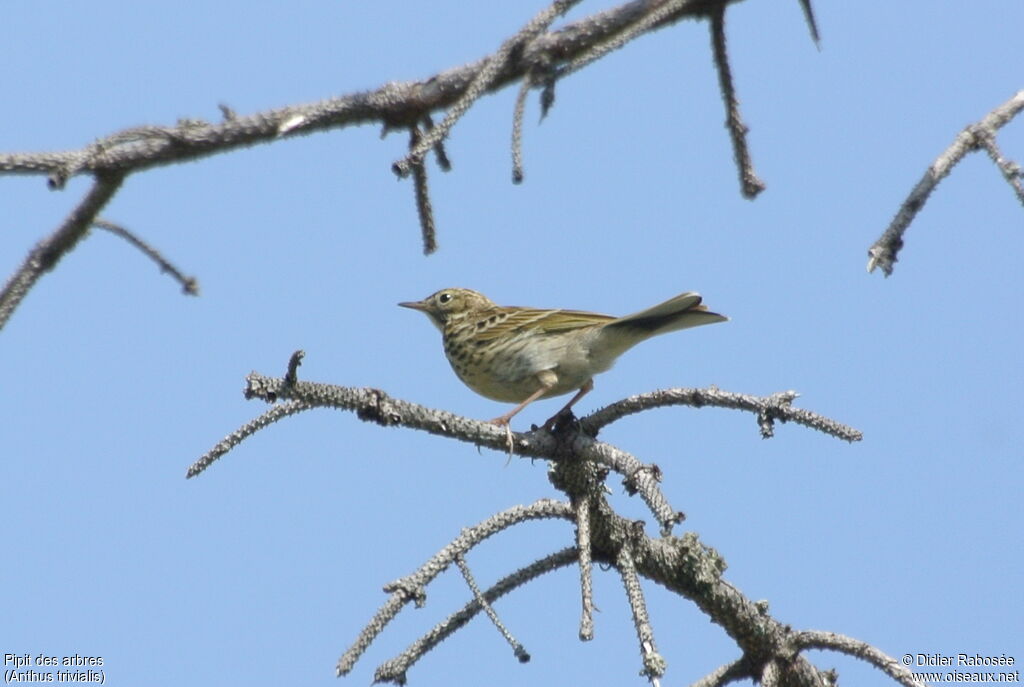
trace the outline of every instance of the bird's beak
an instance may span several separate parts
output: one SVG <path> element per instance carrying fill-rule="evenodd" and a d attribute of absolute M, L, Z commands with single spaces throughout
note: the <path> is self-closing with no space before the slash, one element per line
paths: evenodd
<path fill-rule="evenodd" d="M 423 301 L 417 301 L 415 302 L 402 302 L 398 303 L 399 306 L 416 310 L 423 311 L 427 311 L 427 304 Z"/>

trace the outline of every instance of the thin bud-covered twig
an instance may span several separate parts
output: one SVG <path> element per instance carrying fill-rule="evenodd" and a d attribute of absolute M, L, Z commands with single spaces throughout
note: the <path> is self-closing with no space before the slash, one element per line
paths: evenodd
<path fill-rule="evenodd" d="M 166 259 L 154 248 L 150 246 L 124 227 L 102 219 L 98 219 L 93 222 L 93 225 L 124 239 L 137 248 L 157 263 L 162 272 L 169 273 L 182 287 L 182 291 L 187 295 L 197 296 L 199 292 L 198 282 L 195 277 L 190 277 L 185 275 Z"/>
<path fill-rule="evenodd" d="M 470 621 L 482 608 L 475 598 L 459 610 L 438 624 L 396 657 L 380 665 L 375 672 L 374 682 L 392 682 L 404 685 L 406 673 L 411 666 L 434 647 Z M 573 564 L 577 555 L 574 547 L 569 547 L 547 556 L 504 577 L 483 593 L 483 598 L 492 603 L 506 594 L 542 575 Z M 346 674 L 342 670 L 339 662 L 339 675 Z"/>
<path fill-rule="evenodd" d="M 513 648 L 514 654 L 521 663 L 529 662 L 530 656 L 522 645 L 503 624 L 491 605 L 481 592 L 463 555 L 459 553 L 455 558 L 455 562 L 473 594 L 474 598 L 509 645 Z"/>
<path fill-rule="evenodd" d="M 529 91 L 532 86 L 532 73 L 528 72 L 522 81 L 516 97 L 513 114 L 512 139 L 511 147 L 512 153 L 512 179 L 514 184 L 520 184 L 524 178 L 522 158 L 522 137 L 523 119 L 526 101 Z"/>

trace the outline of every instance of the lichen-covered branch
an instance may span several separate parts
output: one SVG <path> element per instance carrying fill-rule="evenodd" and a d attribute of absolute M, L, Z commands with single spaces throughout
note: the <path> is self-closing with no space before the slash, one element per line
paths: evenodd
<path fill-rule="evenodd" d="M 590 574 L 592 561 L 614 567 L 622 577 L 636 619 L 645 672 L 654 681 L 665 671 L 665 664 L 655 646 L 640 587 L 641 576 L 689 599 L 736 641 L 743 659 L 708 678 L 721 681 L 745 676 L 779 684 L 820 685 L 824 675 L 798 653 L 815 637 L 800 634 L 769 616 L 766 604 L 752 602 L 722 578 L 726 565 L 721 556 L 691 533 L 673 537 L 670 527 L 683 517 L 670 508 L 659 488 L 660 470 L 586 434 L 587 428 L 599 428 L 632 412 L 667 405 L 716 405 L 752 411 L 764 422 L 794 420 L 852 441 L 857 432 L 813 413 L 803 415 L 790 407 L 796 395 L 790 392 L 761 397 L 711 390 L 675 389 L 629 398 L 573 423 L 566 421 L 552 432 L 540 429 L 514 435 L 513 447 L 519 455 L 549 459 L 551 482 L 569 496 L 569 503 L 547 499 L 507 509 L 464 531 L 411 574 L 384 586 L 389 597 L 338 662 L 338 675 L 348 673 L 370 644 L 409 602 L 424 606 L 430 582 L 485 539 L 528 520 L 555 518 L 576 523 L 577 544 L 518 570 L 482 592 L 465 569 L 474 598 L 395 657 L 376 670 L 375 680 L 403 683 L 411 665 L 500 596 L 550 570 L 575 562 L 580 563 L 584 609 L 581 638 L 592 636 Z M 354 411 L 361 420 L 418 429 L 505 452 L 505 432 L 493 425 L 396 399 L 377 389 L 357 389 L 297 380 L 298 355 L 294 355 L 285 378 L 269 378 L 252 372 L 245 396 L 275 402 L 271 411 L 232 435 L 189 469 L 191 477 L 254 431 L 290 414 L 315 407 L 331 407 Z M 630 490 L 641 495 L 661 524 L 660 537 L 649 536 L 642 522 L 622 518 L 608 502 L 604 482 L 611 470 L 623 475 Z M 515 641 L 520 659 L 526 655 Z"/>

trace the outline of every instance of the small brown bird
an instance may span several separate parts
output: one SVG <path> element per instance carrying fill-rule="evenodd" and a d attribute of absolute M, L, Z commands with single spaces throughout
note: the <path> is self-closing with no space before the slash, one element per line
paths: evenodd
<path fill-rule="evenodd" d="M 459 378 L 474 391 L 490 399 L 518 404 L 509 412 L 490 421 L 495 424 L 507 426 L 511 418 L 532 402 L 577 391 L 565 407 L 544 424 L 549 430 L 557 419 L 593 388 L 592 376 L 610 369 L 619 355 L 644 340 L 667 332 L 724 321 L 729 318 L 707 310 L 698 293 L 686 292 L 645 310 L 620 318 L 582 311 L 505 306 L 498 306 L 482 294 L 468 289 L 446 288 L 416 302 L 401 302 L 400 306 L 422 311 L 442 333 L 446 356 Z"/>

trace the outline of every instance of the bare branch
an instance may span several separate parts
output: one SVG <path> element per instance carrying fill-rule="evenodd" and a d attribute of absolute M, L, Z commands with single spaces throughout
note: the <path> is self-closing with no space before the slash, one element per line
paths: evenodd
<path fill-rule="evenodd" d="M 504 42 L 494 54 L 485 60 L 482 66 L 456 102 L 449 109 L 441 123 L 430 130 L 427 135 L 415 146 L 407 156 L 393 165 L 395 173 L 403 177 L 407 176 L 417 164 L 421 163 L 427 151 L 443 139 L 454 125 L 476 100 L 491 88 L 501 72 L 507 69 L 515 51 L 538 36 L 559 16 L 581 0 L 556 0 L 531 20 L 514 36 Z"/>
<path fill-rule="evenodd" d="M 576 525 L 576 547 L 579 553 L 579 569 L 582 607 L 580 625 L 578 636 L 583 641 L 590 641 L 594 637 L 593 614 L 594 607 L 593 600 L 590 513 L 591 504 L 589 498 L 584 497 L 574 501 L 572 505 L 575 513 Z"/>
<path fill-rule="evenodd" d="M 270 409 L 233 432 L 218 443 L 189 467 L 186 473 L 186 478 L 191 478 L 201 473 L 213 463 L 247 438 L 262 429 L 282 419 L 316 407 L 317 406 L 301 401 L 291 401 L 286 403 L 273 405 Z"/>
<path fill-rule="evenodd" d="M 661 533 L 666 536 L 671 534 L 673 526 L 683 521 L 685 517 L 683 513 L 673 508 L 659 487 L 662 476 L 659 466 L 641 463 L 635 456 L 612 445 L 597 441 L 582 433 L 575 436 L 569 446 L 570 455 L 582 457 L 608 468 L 624 477 L 623 483 L 628 495 L 639 495 L 659 524 Z M 558 460 L 557 454 L 550 459 Z"/>
<path fill-rule="evenodd" d="M 820 35 L 812 5 L 811 0 L 799 0 L 809 30 L 813 41 L 820 50 Z"/>
<path fill-rule="evenodd" d="M 354 93 L 303 105 L 292 105 L 244 116 L 235 114 L 215 124 L 191 119 L 172 127 L 137 127 L 113 134 L 77 151 L 34 153 L 0 154 L 0 174 L 60 174 L 65 179 L 75 174 L 145 169 L 149 167 L 189 161 L 239 148 L 319 131 L 377 122 L 392 127 L 405 127 L 431 112 L 455 105 L 491 60 L 490 56 L 418 81 L 390 82 L 373 91 Z M 634 0 L 579 20 L 552 31 L 542 32 L 505 64 L 486 89 L 490 93 L 522 79 L 544 54 L 555 64 L 566 63 L 644 16 L 665 6 L 667 0 Z M 651 28 L 662 28 L 685 18 L 702 18 L 711 7 L 740 0 L 674 0 L 673 9 Z"/>
<path fill-rule="evenodd" d="M 738 660 L 729 664 L 722 666 L 703 678 L 696 682 L 692 683 L 691 687 L 723 687 L 729 683 L 752 678 L 746 661 L 742 660 Z"/>
<path fill-rule="evenodd" d="M 921 687 L 920 683 L 915 681 L 911 672 L 897 660 L 863 641 L 835 633 L 820 631 L 804 631 L 795 634 L 791 640 L 791 644 L 798 649 L 831 649 L 867 661 L 906 687 Z"/>
<path fill-rule="evenodd" d="M 522 128 L 525 104 L 529 91 L 532 85 L 532 72 L 526 75 L 522 81 L 516 97 L 513 115 L 512 138 L 511 148 L 512 152 L 512 182 L 519 185 L 524 179 L 522 157 Z"/>
<path fill-rule="evenodd" d="M 0 154 L 0 174 L 46 174 L 52 188 L 62 188 L 74 175 L 87 174 L 112 179 L 152 167 L 189 161 L 242 147 L 335 128 L 378 122 L 386 129 L 403 127 L 414 131 L 409 156 L 393 165 L 400 176 L 414 175 L 416 201 L 426 254 L 436 251 L 436 231 L 423 157 L 433 147 L 443 170 L 449 166 L 441 144 L 454 124 L 479 97 L 515 81 L 522 81 L 513 121 L 513 180 L 522 181 L 522 115 L 526 93 L 534 82 L 543 83 L 542 110 L 545 114 L 553 101 L 554 82 L 643 34 L 686 18 L 703 18 L 736 0 L 635 0 L 569 24 L 557 30 L 547 30 L 551 23 L 580 0 L 555 0 L 492 55 L 419 81 L 391 82 L 375 90 L 240 116 L 229 106 L 219 103 L 223 121 L 212 123 L 198 119 L 182 119 L 174 126 L 140 126 L 118 131 L 75 151 Z M 0 298 L 0 328 L 34 282 L 25 268 L 12 276 Z M 750 168 L 748 152 L 743 148 L 737 151 L 747 194 L 756 178 Z M 723 97 L 732 104 L 730 120 L 735 144 L 742 125 L 735 111 L 735 98 L 731 91 Z M 447 107 L 445 119 L 435 127 L 429 119 L 430 112 Z M 196 286 L 161 259 L 161 265 L 181 278 L 186 291 Z M 720 71 L 724 68 L 724 40 L 719 58 Z M 426 123 L 425 134 L 416 129 L 419 123 Z"/>
<path fill-rule="evenodd" d="M 1020 203 L 1024 206 L 1024 185 L 1022 181 L 1024 174 L 1020 164 L 1004 157 L 997 143 L 993 131 L 980 128 L 977 132 L 978 138 L 978 145 L 987 152 L 990 158 L 997 166 L 1004 178 L 1013 190 Z"/>
<path fill-rule="evenodd" d="M 411 599 L 419 606 L 424 605 L 426 596 L 425 587 L 459 557 L 492 535 L 527 520 L 557 518 L 572 520 L 572 511 L 568 505 L 554 500 L 542 499 L 529 506 L 517 506 L 496 514 L 473 527 L 464 529 L 462 533 L 412 574 L 388 584 L 384 589 L 392 595 L 360 634 L 354 644 L 343 654 L 337 666 L 337 674 L 342 675 L 348 673 L 371 642 Z M 409 660 L 402 671 L 436 643 L 426 642 L 412 646 L 403 653 Z M 467 606 L 474 609 L 462 624 L 481 608 L 474 600 Z M 491 596 L 489 591 L 483 595 L 490 603 L 501 594 Z M 444 636 L 459 628 L 450 627 Z M 547 571 L 538 569 L 535 576 Z M 510 586 L 502 594 L 514 588 Z"/>
<path fill-rule="evenodd" d="M 298 380 L 297 374 L 298 372 L 298 368 L 305 356 L 305 352 L 302 350 L 297 350 L 292 355 L 289 360 L 286 374 L 284 378 L 285 384 L 289 386 L 294 385 Z"/>
<path fill-rule="evenodd" d="M 517 641 L 501 621 L 494 609 L 481 592 L 463 555 L 459 554 L 455 557 L 455 562 L 473 594 L 474 598 L 507 642 L 513 649 L 515 657 L 522 663 L 529 662 L 530 656 L 521 643 Z"/>
<path fill-rule="evenodd" d="M 867 271 L 872 272 L 877 266 L 887 276 L 891 275 L 899 253 L 903 246 L 903 235 L 937 186 L 968 153 L 984 148 L 997 164 L 1004 177 L 1010 184 L 1021 203 L 1024 204 L 1024 191 L 1021 187 L 1021 170 L 1019 165 L 1004 160 L 994 143 L 996 132 L 1024 109 L 1024 89 L 991 112 L 979 122 L 966 127 L 946 150 L 932 163 L 904 201 L 888 227 L 868 250 Z"/>
<path fill-rule="evenodd" d="M 469 622 L 481 609 L 478 601 L 474 599 L 433 628 L 397 657 L 382 664 L 375 672 L 375 682 L 382 682 L 386 681 L 404 684 L 406 671 L 420 658 L 431 649 Z M 576 559 L 576 549 L 569 547 L 530 564 L 503 578 L 483 593 L 483 597 L 491 603 L 517 588 L 544 574 L 572 564 Z M 343 675 L 351 670 L 352 664 L 343 672 L 339 662 L 338 675 Z"/>
<path fill-rule="evenodd" d="M 619 572 L 629 602 L 638 639 L 644 668 L 641 672 L 653 681 L 663 676 L 668 664 L 657 651 L 644 597 L 639 581 L 630 546 L 627 542 L 619 549 L 615 566 Z"/>
<path fill-rule="evenodd" d="M 552 434 L 543 429 L 515 435 L 515 447 L 521 454 L 553 460 L 556 485 L 569 493 L 576 506 L 545 499 L 528 506 L 511 508 L 467 529 L 412 574 L 384 586 L 390 597 L 338 662 L 338 674 L 348 673 L 369 645 L 408 602 L 424 605 L 427 585 L 474 546 L 506 528 L 531 519 L 556 518 L 576 521 L 578 542 L 589 549 L 589 556 L 574 547 L 518 571 L 466 605 L 376 671 L 376 680 L 403 682 L 409 666 L 497 597 L 545 571 L 576 561 L 598 561 L 616 566 L 626 583 L 634 610 L 647 673 L 655 679 L 665 667 L 654 646 L 638 590 L 641 575 L 693 601 L 738 643 L 745 656 L 764 661 L 753 674 L 770 675 L 780 668 L 798 684 L 822 685 L 820 674 L 802 658 L 789 655 L 774 669 L 764 657 L 779 656 L 791 631 L 768 616 L 766 608 L 747 599 L 721 578 L 726 564 L 714 550 L 704 546 L 693 532 L 671 537 L 663 510 L 669 510 L 657 487 L 659 470 L 584 434 L 564 428 Z M 356 389 L 299 381 L 268 378 L 252 373 L 246 394 L 250 399 L 287 400 L 210 452 L 220 454 L 241 440 L 237 437 L 280 416 L 319 406 L 354 410 L 361 419 L 385 425 L 401 425 L 468 441 L 502 451 L 505 443 L 501 428 L 395 399 L 376 389 Z M 673 390 L 622 401 L 619 409 L 606 409 L 580 422 L 602 426 L 612 419 L 645 406 L 700 402 L 776 414 L 781 419 L 796 419 L 788 415 L 792 393 L 766 399 L 713 391 Z M 641 493 L 662 524 L 662 538 L 644 536 L 642 523 L 621 518 L 610 508 L 600 488 L 608 473 L 601 466 L 617 470 Z M 213 461 L 204 458 L 189 470 L 191 476 Z M 591 500 L 584 516 L 580 496 L 586 494 Z"/>
<path fill-rule="evenodd" d="M 29 253 L 22 265 L 9 279 L 0 292 L 0 330 L 4 327 L 16 308 L 42 275 L 55 267 L 64 256 L 71 251 L 85 235 L 101 210 L 110 200 L 123 183 L 124 175 L 119 172 L 109 172 L 96 175 L 94 184 L 80 202 L 52 234 L 39 242 Z"/>
<path fill-rule="evenodd" d="M 419 160 L 411 165 L 414 181 L 414 189 L 418 216 L 421 228 L 424 255 L 430 255 L 437 250 L 436 229 L 430 197 L 426 167 L 423 161 Z M 419 129 L 414 124 L 410 129 L 410 149 L 416 148 L 422 139 Z"/>
<path fill-rule="evenodd" d="M 298 410 L 281 411 L 289 414 L 315 406 L 354 410 L 360 419 L 387 426 L 399 425 L 469 442 L 503 452 L 508 450 L 506 431 L 488 422 L 478 421 L 393 398 L 378 389 L 359 389 L 307 382 L 287 384 L 284 380 L 264 377 L 253 372 L 248 377 L 247 398 L 257 397 L 272 402 L 282 399 L 293 399 L 303 404 Z M 673 525 L 682 520 L 682 515 L 671 507 L 658 486 L 660 472 L 656 467 L 646 466 L 629 454 L 615 447 L 577 433 L 568 438 L 567 448 L 570 453 L 608 467 L 624 476 L 629 493 L 638 493 L 659 522 L 663 533 L 670 533 Z M 512 446 L 520 456 L 557 460 L 564 440 L 544 430 L 534 430 L 528 433 L 516 433 Z M 188 471 L 188 476 L 194 476 L 255 430 L 267 426 L 280 417 L 267 413 L 234 433 L 197 461 Z"/>
<path fill-rule="evenodd" d="M 739 105 L 728 60 L 725 33 L 725 5 L 713 9 L 711 13 L 711 31 L 714 60 L 719 78 L 719 85 L 727 113 L 726 126 L 729 131 L 733 146 L 734 156 L 738 169 L 742 195 L 746 198 L 753 199 L 767 187 L 754 172 L 746 137 L 749 130 L 743 122 L 739 110 Z"/>
<path fill-rule="evenodd" d="M 620 48 L 637 37 L 672 20 L 675 15 L 690 3 L 685 0 L 668 0 L 662 3 L 649 3 L 651 7 L 634 12 L 629 20 L 621 23 L 617 29 L 594 43 L 587 49 L 567 62 L 564 66 L 555 71 L 553 80 L 559 80 L 598 60 L 611 52 Z M 544 108 L 545 114 L 550 106 L 550 101 Z M 545 87 L 553 89 L 553 84 Z M 553 94 L 548 98 L 553 102 Z"/>
<path fill-rule="evenodd" d="M 97 219 L 93 225 L 124 239 L 137 248 L 157 263 L 162 272 L 169 273 L 182 287 L 183 294 L 197 296 L 199 293 L 199 285 L 195 277 L 190 277 L 185 275 L 166 259 L 154 248 L 150 246 L 125 228 L 109 221 Z"/>
<path fill-rule="evenodd" d="M 451 163 L 447 155 L 443 139 L 434 146 L 434 152 L 437 164 L 442 171 L 447 172 L 451 170 Z M 427 112 L 422 119 L 422 123 L 425 130 L 429 132 L 434 126 L 433 118 Z"/>
<path fill-rule="evenodd" d="M 860 441 L 863 435 L 860 431 L 808 410 L 793 408 L 790 403 L 799 395 L 792 391 L 781 392 L 765 397 L 761 397 L 724 391 L 712 386 L 706 389 L 684 388 L 669 389 L 633 396 L 605 407 L 580 420 L 583 431 L 594 436 L 603 427 L 625 416 L 652 408 L 679 405 L 685 405 L 697 408 L 709 406 L 750 411 L 757 414 L 763 437 L 768 438 L 772 436 L 772 424 L 774 420 L 797 423 L 849 442 Z"/>
<path fill-rule="evenodd" d="M 791 420 L 851 441 L 860 438 L 859 432 L 809 411 L 790 408 L 789 403 L 796 394 L 779 394 L 762 398 L 716 390 L 671 389 L 625 399 L 582 419 L 579 424 L 583 431 L 567 434 L 538 429 L 525 433 L 513 433 L 488 422 L 474 420 L 391 397 L 381 390 L 366 388 L 361 389 L 300 381 L 293 383 L 252 373 L 247 378 L 246 397 L 275 401 L 288 398 L 299 403 L 268 412 L 235 432 L 194 463 L 187 472 L 188 477 L 195 476 L 248 436 L 285 416 L 313 407 L 330 407 L 354 411 L 360 419 L 387 426 L 398 425 L 460 440 L 504 452 L 509 450 L 508 437 L 513 437 L 511 448 L 520 456 L 560 461 L 564 455 L 592 461 L 624 476 L 627 492 L 639 494 L 659 523 L 663 535 L 670 534 L 674 525 L 682 521 L 685 516 L 669 504 L 659 486 L 661 473 L 659 467 L 645 465 L 627 452 L 591 437 L 599 428 L 618 418 L 647 408 L 668 405 L 715 405 L 756 411 L 762 421 Z"/>

